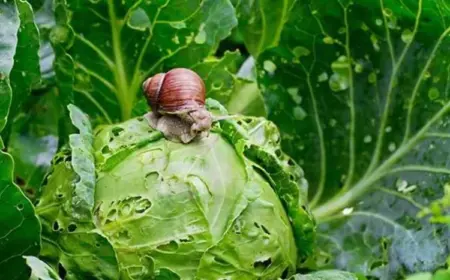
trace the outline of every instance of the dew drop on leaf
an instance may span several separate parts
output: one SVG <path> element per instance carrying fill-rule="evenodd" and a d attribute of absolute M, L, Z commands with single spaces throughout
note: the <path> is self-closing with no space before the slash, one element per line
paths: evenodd
<path fill-rule="evenodd" d="M 346 216 L 351 214 L 353 211 L 353 207 L 349 207 L 342 210 L 343 215 L 347 215 Z"/>
<path fill-rule="evenodd" d="M 318 82 L 324 82 L 328 80 L 328 74 L 325 72 L 324 72 L 318 76 Z"/>
<path fill-rule="evenodd" d="M 272 61 L 268 60 L 266 60 L 265 62 L 264 60 L 263 66 L 264 70 L 270 74 L 272 74 L 276 71 L 277 67 L 276 66 Z"/>
<path fill-rule="evenodd" d="M 293 49 L 293 51 L 294 55 L 298 58 L 303 56 L 307 56 L 311 54 L 310 50 L 302 46 L 298 46 Z"/>
<path fill-rule="evenodd" d="M 196 37 L 194 39 L 195 43 L 200 44 L 204 44 L 206 41 L 207 36 L 206 31 L 202 29 L 203 30 L 200 30 Z"/>
<path fill-rule="evenodd" d="M 296 106 L 293 110 L 293 114 L 295 119 L 299 120 L 303 120 L 307 115 L 307 114 L 304 109 L 299 106 Z"/>
<path fill-rule="evenodd" d="M 325 44 L 334 44 L 334 39 L 331 37 L 328 36 L 324 38 L 323 41 Z"/>
<path fill-rule="evenodd" d="M 411 30 L 407 29 L 406 29 L 402 32 L 401 37 L 402 41 L 405 43 L 409 43 L 411 42 L 413 38 L 413 34 Z"/>
<path fill-rule="evenodd" d="M 385 132 L 388 133 L 392 131 L 392 127 L 390 126 L 389 126 L 385 128 Z"/>
<path fill-rule="evenodd" d="M 302 101 L 302 97 L 298 94 L 299 90 L 300 89 L 296 88 L 292 87 L 293 88 L 288 88 L 287 90 L 289 94 L 296 104 L 300 104 Z"/>
<path fill-rule="evenodd" d="M 392 142 L 391 142 L 388 147 L 388 149 L 391 153 L 392 152 L 396 150 L 396 144 Z"/>
<path fill-rule="evenodd" d="M 372 136 L 370 135 L 366 135 L 364 138 L 364 143 L 371 143 L 372 139 Z"/>
<path fill-rule="evenodd" d="M 428 96 L 430 100 L 437 100 L 435 99 L 439 98 L 440 94 L 439 90 L 435 87 L 431 87 L 433 88 L 430 88 L 428 92 Z"/>
<path fill-rule="evenodd" d="M 376 19 L 375 22 L 377 26 L 381 26 L 383 23 L 382 19 Z"/>

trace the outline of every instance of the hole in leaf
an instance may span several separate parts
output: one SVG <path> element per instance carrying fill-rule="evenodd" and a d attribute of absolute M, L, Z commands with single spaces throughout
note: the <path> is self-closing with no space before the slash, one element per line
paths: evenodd
<path fill-rule="evenodd" d="M 53 225 L 53 229 L 54 231 L 58 231 L 59 229 L 59 225 L 58 221 L 54 221 Z"/>
<path fill-rule="evenodd" d="M 100 243 L 97 242 L 95 245 L 98 249 L 100 247 Z"/>
<path fill-rule="evenodd" d="M 20 211 L 24 209 L 24 205 L 21 203 L 17 205 L 17 209 Z"/>
<path fill-rule="evenodd" d="M 246 118 L 244 121 L 249 124 L 252 123 L 253 120 L 250 118 Z"/>
<path fill-rule="evenodd" d="M 124 131 L 124 129 L 120 127 L 114 127 L 112 130 L 113 135 L 115 136 L 119 136 L 122 131 Z"/>
<path fill-rule="evenodd" d="M 111 219 L 112 217 L 116 215 L 117 211 L 116 209 L 112 209 L 108 212 L 107 217 Z"/>
<path fill-rule="evenodd" d="M 260 225 L 258 223 L 254 222 L 255 227 L 260 228 Z"/>
<path fill-rule="evenodd" d="M 73 232 L 77 229 L 77 225 L 73 223 L 69 225 L 68 228 L 68 232 Z"/>
<path fill-rule="evenodd" d="M 289 166 L 294 166 L 295 164 L 293 160 L 291 159 L 289 159 L 287 163 L 288 163 Z"/>
<path fill-rule="evenodd" d="M 183 238 L 181 238 L 178 240 L 182 243 L 186 243 L 191 242 L 193 241 L 193 237 L 189 235 Z"/>
<path fill-rule="evenodd" d="M 61 263 L 58 263 L 58 273 L 61 279 L 65 279 L 67 275 L 67 271 L 66 270 L 62 265 Z"/>
<path fill-rule="evenodd" d="M 373 262 L 370 267 L 371 270 L 373 270 L 377 268 L 385 265 L 386 263 L 383 261 L 378 260 L 378 261 Z"/>
<path fill-rule="evenodd" d="M 15 179 L 16 184 L 21 187 L 24 186 L 25 186 L 26 183 L 25 180 L 20 177 L 17 176 Z"/>
<path fill-rule="evenodd" d="M 287 278 L 289 273 L 289 269 L 287 267 L 283 272 L 281 276 L 282 279 L 286 279 Z"/>
<path fill-rule="evenodd" d="M 111 153 L 111 151 L 108 145 L 106 145 L 102 148 L 101 153 L 103 154 L 107 154 Z"/>
<path fill-rule="evenodd" d="M 141 199 L 143 200 L 139 201 L 135 208 L 135 212 L 139 214 L 143 213 L 149 209 L 152 205 L 151 201 L 150 201 L 147 199 Z"/>
<path fill-rule="evenodd" d="M 275 155 L 278 157 L 281 157 L 282 155 L 282 153 L 280 149 L 278 149 L 275 151 Z"/>
<path fill-rule="evenodd" d="M 270 231 L 263 225 L 261 225 L 262 230 L 267 234 L 270 235 Z"/>
<path fill-rule="evenodd" d="M 256 261 L 253 265 L 255 269 L 260 270 L 264 270 L 270 266 L 272 262 L 271 259 L 272 258 L 269 258 L 265 260 Z"/>
<path fill-rule="evenodd" d="M 295 176 L 291 174 L 290 173 L 289 177 L 291 181 L 295 181 Z"/>
<path fill-rule="evenodd" d="M 172 251 L 172 252 L 177 250 L 179 246 L 177 242 L 173 240 L 169 242 L 170 243 L 160 245 L 156 248 L 159 250 L 164 251 Z"/>

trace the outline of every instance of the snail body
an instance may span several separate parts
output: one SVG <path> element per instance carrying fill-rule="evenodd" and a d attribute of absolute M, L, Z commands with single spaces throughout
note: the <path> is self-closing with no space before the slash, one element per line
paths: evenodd
<path fill-rule="evenodd" d="M 212 124 L 212 117 L 205 107 L 205 85 L 203 81 L 194 71 L 183 68 L 175 68 L 166 73 L 159 73 L 147 79 L 143 84 L 144 93 L 148 103 L 152 110 L 148 115 L 148 118 L 152 127 L 161 131 L 169 139 L 178 142 L 188 143 L 201 134 L 208 133 Z"/>

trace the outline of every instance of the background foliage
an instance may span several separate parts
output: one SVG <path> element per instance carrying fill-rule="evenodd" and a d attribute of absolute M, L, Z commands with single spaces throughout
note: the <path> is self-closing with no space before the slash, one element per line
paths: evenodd
<path fill-rule="evenodd" d="M 284 0 L 276 2 L 265 0 L 175 0 L 133 1 L 103 0 L 97 1 L 65 0 L 45 1 L 7 0 L 0 3 L 0 144 L 3 149 L 0 158 L 0 279 L 27 279 L 31 266 L 36 279 L 44 279 L 42 275 L 57 275 L 53 272 L 35 272 L 36 267 L 43 268 L 39 261 L 23 255 L 39 256 L 41 227 L 32 208 L 40 200 L 40 186 L 58 149 L 69 141 L 69 135 L 74 131 L 66 107 L 72 102 L 88 113 L 94 125 L 119 122 L 144 113 L 147 108 L 140 89 L 142 81 L 153 74 L 177 67 L 190 67 L 204 78 L 208 96 L 217 99 L 232 113 L 267 117 L 277 124 L 282 134 L 283 149 L 302 166 L 309 184 L 310 205 L 319 224 L 319 235 L 315 256 L 301 265 L 307 270 L 325 269 L 318 278 L 339 269 L 353 272 L 361 279 L 403 279 L 412 273 L 427 272 L 410 279 L 431 279 L 431 273 L 445 276 L 449 251 L 449 151 L 450 69 L 449 62 L 450 4 L 445 0 Z"/>

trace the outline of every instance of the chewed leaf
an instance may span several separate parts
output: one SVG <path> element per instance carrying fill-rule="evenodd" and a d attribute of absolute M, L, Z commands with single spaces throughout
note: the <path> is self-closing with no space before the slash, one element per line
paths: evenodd
<path fill-rule="evenodd" d="M 25 259 L 27 264 L 31 269 L 32 273 L 31 274 L 30 280 L 61 280 L 57 272 L 56 272 L 49 266 L 46 263 L 39 259 L 33 256 L 24 256 Z"/>
<path fill-rule="evenodd" d="M 0 211 L 2 214 L 0 216 L 0 247 L 0 279 L 27 279 L 29 275 L 29 270 L 26 266 L 25 261 L 21 255 L 38 255 L 40 247 L 40 225 L 30 201 L 24 195 L 17 185 L 13 184 L 13 171 L 14 165 L 12 157 L 8 154 L 0 151 Z"/>
<path fill-rule="evenodd" d="M 89 221 L 91 217 L 94 204 L 95 180 L 95 166 L 93 152 L 93 141 L 92 128 L 88 117 L 77 107 L 71 104 L 68 108 L 70 112 L 70 117 L 75 127 L 79 129 L 79 134 L 71 134 L 69 141 L 72 153 L 72 166 L 75 172 L 79 177 L 79 181 L 75 184 L 74 195 L 72 198 L 72 206 L 75 208 L 72 214 L 75 219 Z"/>
<path fill-rule="evenodd" d="M 233 6 L 226 0 L 201 0 L 143 1 L 87 1 L 82 6 L 72 1 L 57 0 L 56 26 L 52 29 L 52 41 L 56 54 L 56 63 L 55 68 L 57 79 L 63 81 L 61 89 L 63 96 L 77 95 L 77 103 L 94 118 L 99 117 L 100 121 L 112 123 L 120 119 L 125 120 L 130 118 L 138 95 L 142 98 L 141 87 L 144 80 L 150 76 L 174 67 L 191 67 L 200 62 L 216 50 L 221 40 L 229 35 L 232 29 L 237 23 Z"/>
<path fill-rule="evenodd" d="M 231 143 L 235 145 L 236 150 L 249 160 L 256 170 L 261 173 L 264 178 L 266 178 L 282 203 L 285 210 L 291 221 L 297 246 L 298 253 L 302 260 L 312 254 L 315 243 L 315 222 L 310 212 L 306 201 L 308 184 L 304 178 L 303 170 L 291 159 L 281 151 L 280 144 L 280 136 L 278 130 L 274 124 L 262 118 L 242 117 L 235 120 L 225 120 L 220 123 L 223 130 L 223 135 L 228 138 Z"/>
<path fill-rule="evenodd" d="M 405 273 L 433 270 L 443 264 L 450 250 L 446 241 L 450 235 L 448 228 L 430 224 L 427 218 L 416 217 L 428 204 L 442 196 L 444 186 L 450 178 L 448 127 L 450 107 L 449 90 L 449 61 L 447 55 L 450 44 L 449 8 L 446 1 L 399 0 L 391 1 L 361 1 L 320 0 L 299 2 L 293 9 L 289 22 L 285 26 L 279 46 L 258 56 L 258 79 L 270 112 L 269 117 L 281 128 L 283 148 L 305 169 L 306 177 L 311 186 L 313 213 L 320 223 L 320 244 L 328 244 L 321 249 L 334 253 L 327 265 L 383 279 L 393 279 Z"/>
<path fill-rule="evenodd" d="M 39 256 L 54 268 L 62 267 L 67 274 L 79 279 L 119 279 L 119 269 L 115 252 L 108 240 L 100 233 L 95 231 L 95 225 L 92 219 L 87 220 L 82 214 L 90 215 L 89 209 L 83 208 L 79 214 L 73 212 L 81 210 L 73 207 L 74 197 L 79 194 L 72 189 L 79 181 L 79 175 L 74 170 L 74 164 L 70 164 L 73 158 L 70 149 L 63 149 L 53 160 L 52 169 L 45 180 L 42 194 L 36 208 L 42 224 L 42 249 Z"/>

